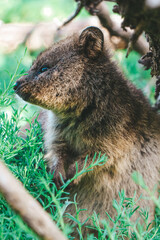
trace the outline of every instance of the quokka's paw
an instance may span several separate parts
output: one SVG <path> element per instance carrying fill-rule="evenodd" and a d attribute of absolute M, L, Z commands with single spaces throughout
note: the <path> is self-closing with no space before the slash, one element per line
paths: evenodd
<path fill-rule="evenodd" d="M 55 183 L 57 188 L 60 189 L 60 188 L 64 183 L 64 182 L 68 181 L 67 180 L 66 174 L 64 168 L 63 170 L 61 169 L 56 169 L 54 173 L 53 180 Z"/>
<path fill-rule="evenodd" d="M 75 176 L 76 172 L 76 168 L 75 164 L 71 164 L 73 165 L 70 165 L 69 169 L 67 171 L 67 179 L 71 179 Z"/>

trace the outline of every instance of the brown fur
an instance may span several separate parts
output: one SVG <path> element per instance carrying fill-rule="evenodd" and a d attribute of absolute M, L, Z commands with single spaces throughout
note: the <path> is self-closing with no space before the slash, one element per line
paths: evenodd
<path fill-rule="evenodd" d="M 95 152 L 107 155 L 109 159 L 105 165 L 97 167 L 92 171 L 83 175 L 75 181 L 70 190 L 72 198 L 76 192 L 77 196 L 78 207 L 83 209 L 86 208 L 87 212 L 82 212 L 80 217 L 82 222 L 86 218 L 87 214 L 91 215 L 95 211 L 100 214 L 101 218 L 106 217 L 105 210 L 113 217 L 115 211 L 112 206 L 112 199 L 118 199 L 118 192 L 124 188 L 127 197 L 133 197 L 135 190 L 138 196 L 145 193 L 139 186 L 134 183 L 131 177 L 132 172 L 136 171 L 140 172 L 149 188 L 153 189 L 154 185 L 158 184 L 159 176 L 160 140 L 160 119 L 157 114 L 151 107 L 141 91 L 136 89 L 130 82 L 126 80 L 118 69 L 115 63 L 111 59 L 103 39 L 103 33 L 97 28 L 91 27 L 84 30 L 81 34 L 77 34 L 66 39 L 54 45 L 49 49 L 40 54 L 28 72 L 28 75 L 21 77 L 16 84 L 15 89 L 17 94 L 25 100 L 29 102 L 40 106 L 49 110 L 44 112 L 45 126 L 45 141 L 46 157 L 50 170 L 55 172 L 54 179 L 59 187 L 61 183 L 59 172 L 61 172 L 65 180 L 71 177 L 75 174 L 75 161 L 78 162 L 79 170 L 83 166 L 86 155 L 89 154 L 88 165 L 91 161 Z M 141 207 L 150 207 L 150 214 L 154 215 L 154 207 L 151 201 L 144 200 L 139 202 Z M 70 205 L 69 210 L 71 214 L 75 213 L 74 206 Z"/>

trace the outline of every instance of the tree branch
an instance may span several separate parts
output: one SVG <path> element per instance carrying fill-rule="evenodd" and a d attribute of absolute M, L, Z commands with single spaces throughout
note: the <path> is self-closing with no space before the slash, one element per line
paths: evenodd
<path fill-rule="evenodd" d="M 133 36 L 133 31 L 124 31 L 119 24 L 119 27 L 118 25 L 115 21 L 114 22 L 110 16 L 108 9 L 105 3 L 103 2 L 96 7 L 97 11 L 98 10 L 96 14 L 100 21 L 103 27 L 107 29 L 109 32 L 111 37 L 114 36 L 119 37 L 126 42 L 126 44 L 127 46 L 129 42 L 132 37 L 134 36 L 134 40 L 135 39 L 135 35 L 134 34 Z M 133 45 L 132 46 L 134 50 L 138 52 L 142 55 L 146 54 L 149 49 L 149 48 L 148 44 L 143 36 L 140 36 L 136 34 L 136 40 L 133 41 Z M 139 36 L 139 40 L 138 38 Z"/>
<path fill-rule="evenodd" d="M 83 7 L 83 5 L 82 1 L 78 1 L 77 3 L 77 7 L 75 13 L 73 13 L 73 15 L 68 18 L 62 25 L 63 26 L 61 26 L 57 29 L 59 30 L 64 26 L 69 23 L 77 16 L 78 16 L 78 15 Z"/>

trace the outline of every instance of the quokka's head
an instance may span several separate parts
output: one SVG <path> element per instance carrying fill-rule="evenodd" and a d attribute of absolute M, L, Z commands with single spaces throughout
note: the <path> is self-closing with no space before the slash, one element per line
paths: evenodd
<path fill-rule="evenodd" d="M 94 92 L 96 90 L 99 79 L 97 77 L 98 71 L 101 71 L 104 60 L 104 47 L 103 34 L 100 29 L 93 27 L 89 27 L 84 29 L 81 34 L 76 34 L 61 41 L 55 44 L 50 48 L 40 54 L 34 62 L 29 71 L 16 82 L 14 88 L 15 92 L 24 100 L 36 105 L 55 111 L 64 111 L 70 109 L 80 109 L 84 104 L 88 104 L 93 98 Z"/>

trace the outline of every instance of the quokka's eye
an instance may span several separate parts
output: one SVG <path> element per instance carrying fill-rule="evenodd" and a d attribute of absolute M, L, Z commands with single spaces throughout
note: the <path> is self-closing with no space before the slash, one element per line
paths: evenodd
<path fill-rule="evenodd" d="M 44 66 L 45 67 L 41 67 L 39 71 L 39 74 L 44 72 L 48 70 L 48 67 Z"/>

